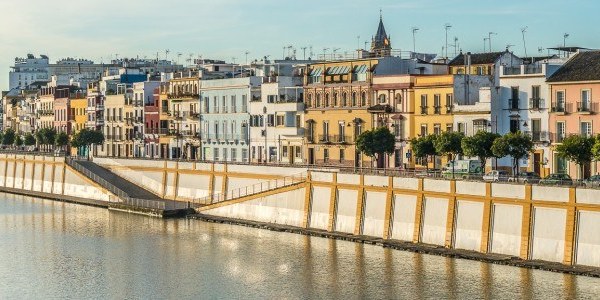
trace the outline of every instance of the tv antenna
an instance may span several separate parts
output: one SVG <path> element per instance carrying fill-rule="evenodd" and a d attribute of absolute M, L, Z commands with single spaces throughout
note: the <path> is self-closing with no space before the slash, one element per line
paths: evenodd
<path fill-rule="evenodd" d="M 413 53 L 416 52 L 416 32 L 420 29 L 417 27 L 412 27 L 411 30 L 412 30 L 413 44 Z"/>
<path fill-rule="evenodd" d="M 525 32 L 527 31 L 528 27 L 529 26 L 526 26 L 522 28 L 521 29 L 523 42 L 524 50 L 525 57 L 527 57 L 527 50 L 526 45 Z"/>

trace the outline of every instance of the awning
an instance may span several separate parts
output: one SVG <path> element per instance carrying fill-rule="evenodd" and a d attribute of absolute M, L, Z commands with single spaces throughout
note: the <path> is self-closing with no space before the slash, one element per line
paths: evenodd
<path fill-rule="evenodd" d="M 322 70 L 324 69 L 321 68 L 317 68 L 313 69 L 310 73 L 309 76 L 320 76 L 322 74 Z"/>
<path fill-rule="evenodd" d="M 404 120 L 405 118 L 401 115 L 394 115 L 390 117 L 392 118 L 390 119 L 397 120 Z"/>
<path fill-rule="evenodd" d="M 355 67 L 354 72 L 354 73 L 359 74 L 361 74 L 366 73 L 367 69 L 367 65 L 362 65 Z"/>

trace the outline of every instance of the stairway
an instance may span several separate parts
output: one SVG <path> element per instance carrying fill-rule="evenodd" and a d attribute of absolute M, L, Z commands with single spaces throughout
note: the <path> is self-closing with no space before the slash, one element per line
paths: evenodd
<path fill-rule="evenodd" d="M 234 189 L 222 194 L 211 195 L 191 201 L 196 209 L 197 208 L 209 206 L 226 202 L 239 200 L 243 198 L 249 200 L 263 196 L 264 194 L 271 193 L 277 190 L 286 190 L 290 187 L 302 184 L 306 182 L 307 174 L 304 172 L 299 174 L 278 179 L 271 180 L 240 188 Z"/>
<path fill-rule="evenodd" d="M 80 160 L 76 160 L 69 158 L 66 159 L 67 164 L 113 193 L 119 197 L 125 197 L 152 200 L 162 200 L 162 198 L 139 186 L 131 182 L 103 167 L 90 161 Z"/>

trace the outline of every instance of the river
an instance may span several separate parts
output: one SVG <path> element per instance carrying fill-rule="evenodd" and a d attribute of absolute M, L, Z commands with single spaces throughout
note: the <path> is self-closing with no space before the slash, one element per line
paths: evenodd
<path fill-rule="evenodd" d="M 441 299 L 517 299 L 596 298 L 600 293 L 600 279 L 576 276 L 391 250 L 376 246 L 221 224 L 215 224 L 194 220 L 168 220 L 108 211 L 104 209 L 0 193 L 0 299 L 62 298 L 160 299 L 171 298 L 222 299 L 413 299 L 418 298 Z"/>

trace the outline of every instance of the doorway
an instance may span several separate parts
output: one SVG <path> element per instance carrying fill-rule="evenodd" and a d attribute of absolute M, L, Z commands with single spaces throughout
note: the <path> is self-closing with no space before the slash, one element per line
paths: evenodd
<path fill-rule="evenodd" d="M 533 170 L 537 175 L 541 176 L 541 153 L 534 153 L 533 162 Z"/>
<path fill-rule="evenodd" d="M 308 148 L 308 164 L 310 165 L 314 165 L 314 148 Z"/>

